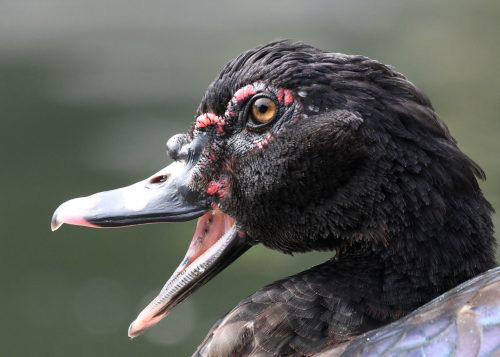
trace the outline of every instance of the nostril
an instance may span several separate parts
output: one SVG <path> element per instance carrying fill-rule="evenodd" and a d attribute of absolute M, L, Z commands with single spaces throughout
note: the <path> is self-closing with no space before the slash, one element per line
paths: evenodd
<path fill-rule="evenodd" d="M 155 176 L 150 179 L 149 182 L 151 184 L 160 184 L 168 180 L 168 175 L 158 175 L 160 176 Z"/>

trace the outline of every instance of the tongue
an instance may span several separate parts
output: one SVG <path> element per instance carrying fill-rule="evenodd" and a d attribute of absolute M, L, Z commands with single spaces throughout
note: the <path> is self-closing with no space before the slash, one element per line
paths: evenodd
<path fill-rule="evenodd" d="M 249 247 L 234 241 L 235 237 L 239 239 L 235 224 L 235 220 L 217 208 L 206 213 L 198 219 L 197 226 L 187 253 L 181 263 L 166 283 L 158 295 L 138 316 L 129 328 L 129 337 L 135 337 L 148 328 L 156 324 L 168 314 L 170 310 L 183 300 L 192 292 L 210 278 L 213 272 L 219 271 L 243 252 Z M 234 248 L 234 244 L 241 246 L 237 254 L 232 254 L 230 250 Z M 227 260 L 227 264 L 220 264 L 220 259 Z M 235 256 L 228 259 L 228 255 Z"/>

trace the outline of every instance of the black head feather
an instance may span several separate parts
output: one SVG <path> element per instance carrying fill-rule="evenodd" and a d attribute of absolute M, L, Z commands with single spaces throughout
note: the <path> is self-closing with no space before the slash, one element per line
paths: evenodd
<path fill-rule="evenodd" d="M 209 87 L 199 107 L 199 113 L 212 112 L 224 116 L 229 101 L 238 89 L 252 83 L 262 82 L 271 88 L 287 88 L 294 93 L 296 101 L 293 107 L 264 132 L 272 134 L 272 139 L 263 150 L 250 150 L 251 142 L 259 135 L 250 133 L 241 114 L 232 122 L 228 122 L 229 134 L 216 139 L 217 159 L 221 163 L 214 175 L 224 176 L 231 189 L 231 196 L 220 200 L 219 205 L 236 219 L 252 238 L 270 247 L 288 253 L 315 250 L 337 249 L 339 259 L 350 257 L 367 260 L 394 274 L 394 279 L 414 279 L 413 284 L 427 285 L 433 295 L 494 265 L 494 243 L 491 218 L 492 208 L 482 195 L 476 177 L 485 178 L 482 170 L 458 148 L 447 127 L 437 116 L 428 98 L 401 74 L 390 67 L 365 57 L 325 52 L 301 43 L 279 41 L 245 52 L 226 65 L 219 76 Z"/>
<path fill-rule="evenodd" d="M 224 163 L 215 174 L 226 177 L 231 194 L 218 202 L 222 209 L 232 215 L 251 238 L 269 247 L 288 253 L 316 250 L 337 250 L 335 258 L 311 269 L 265 287 L 245 300 L 212 329 L 198 352 L 224 347 L 243 352 L 245 348 L 292 353 L 316 350 L 347 340 L 353 336 L 395 320 L 456 285 L 493 267 L 495 243 L 491 218 L 492 208 L 481 192 L 477 179 L 485 179 L 484 171 L 460 150 L 445 124 L 439 119 L 427 97 L 414 85 L 391 67 L 365 57 L 325 52 L 301 43 L 280 41 L 247 51 L 226 65 L 219 76 L 209 87 L 199 107 L 199 113 L 211 112 L 224 115 L 228 103 L 239 88 L 259 81 L 273 88 L 285 88 L 295 93 L 295 103 L 263 133 L 272 136 L 265 147 L 253 148 L 251 143 L 262 138 L 247 131 L 245 110 L 232 122 L 228 120 L 228 134 L 214 140 L 218 143 L 217 159 Z M 229 329 L 241 344 L 227 344 L 223 336 Z M 273 319 L 275 309 L 280 318 Z"/>

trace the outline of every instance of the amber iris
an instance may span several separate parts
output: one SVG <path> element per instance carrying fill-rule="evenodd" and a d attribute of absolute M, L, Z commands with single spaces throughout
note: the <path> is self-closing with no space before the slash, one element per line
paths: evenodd
<path fill-rule="evenodd" d="M 277 111 L 277 107 L 275 102 L 271 98 L 262 97 L 254 101 L 252 105 L 251 112 L 252 117 L 256 123 L 260 123 L 262 124 L 267 123 L 271 121 L 276 117 Z"/>

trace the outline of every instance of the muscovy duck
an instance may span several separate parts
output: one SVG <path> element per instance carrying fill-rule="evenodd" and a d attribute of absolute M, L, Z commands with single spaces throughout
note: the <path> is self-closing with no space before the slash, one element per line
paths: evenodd
<path fill-rule="evenodd" d="M 174 307 L 254 245 L 260 244 L 289 254 L 314 250 L 335 250 L 333 258 L 306 271 L 268 285 L 243 301 L 214 326 L 194 355 L 207 356 L 291 356 L 429 353 L 483 354 L 500 353 L 500 269 L 495 269 L 492 207 L 483 196 L 476 179 L 486 177 L 480 167 L 460 151 L 444 123 L 439 119 L 427 97 L 401 74 L 389 66 L 365 57 L 326 52 L 302 43 L 278 41 L 246 51 L 227 64 L 209 86 L 199 106 L 195 123 L 189 133 L 175 135 L 167 141 L 167 152 L 174 162 L 154 175 L 134 185 L 68 201 L 55 210 L 52 221 L 53 231 L 65 223 L 96 227 L 109 227 L 199 219 L 193 239 L 184 259 L 157 296 L 129 327 L 129 337 L 135 337 L 164 318 Z"/>

